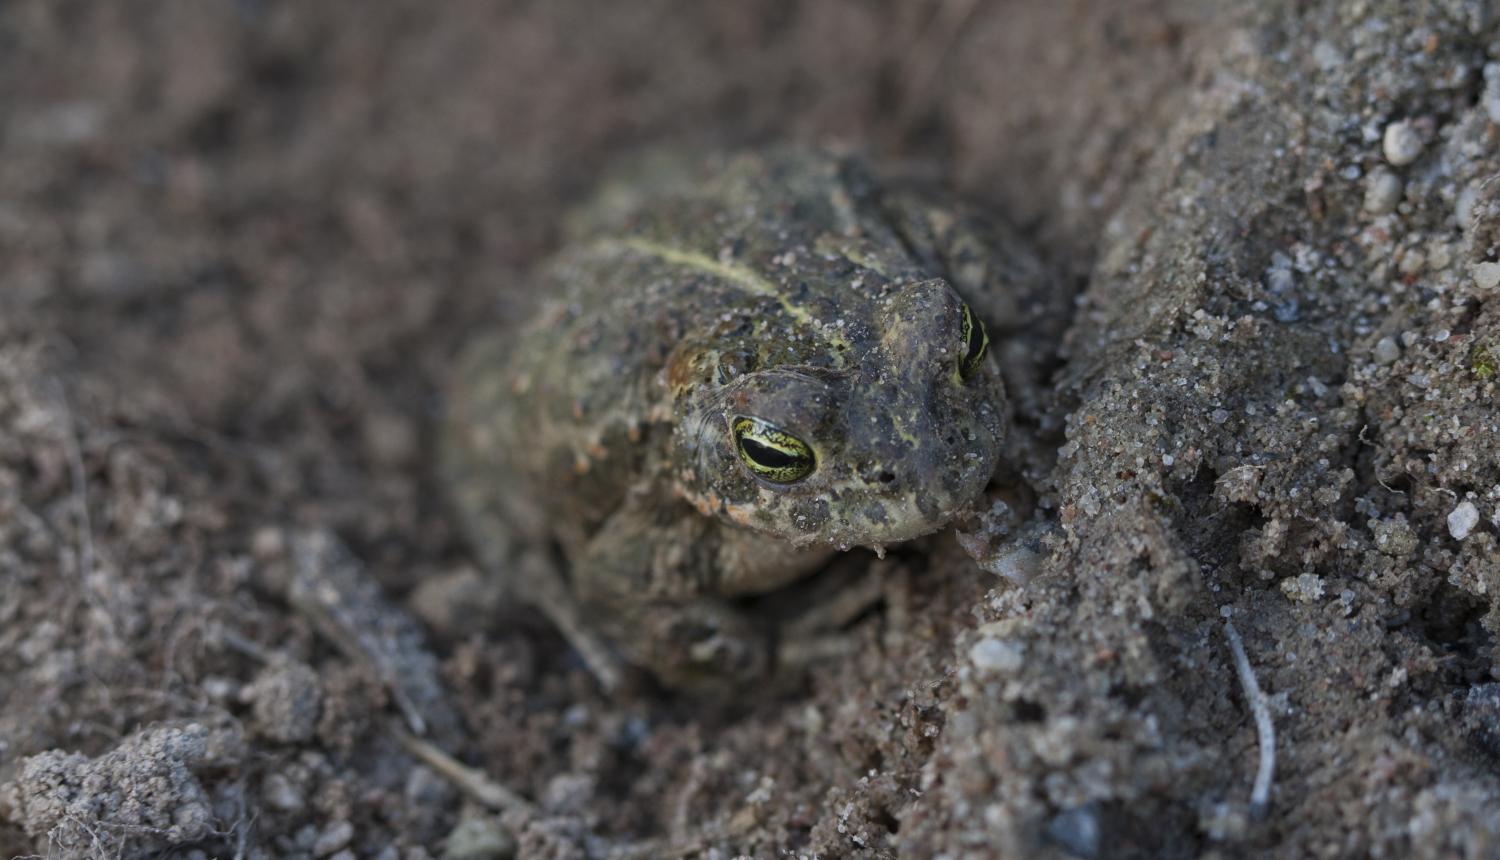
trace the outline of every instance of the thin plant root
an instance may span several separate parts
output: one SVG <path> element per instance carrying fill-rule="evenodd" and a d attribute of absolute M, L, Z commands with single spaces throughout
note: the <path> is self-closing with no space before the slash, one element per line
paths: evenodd
<path fill-rule="evenodd" d="M 1256 724 L 1259 752 L 1259 761 L 1250 801 L 1251 816 L 1257 820 L 1263 819 L 1269 809 L 1270 793 L 1275 767 L 1275 731 L 1268 702 L 1258 683 L 1246 654 L 1241 638 L 1231 622 L 1226 620 L 1224 627 L 1240 681 L 1247 700 L 1250 705 Z"/>

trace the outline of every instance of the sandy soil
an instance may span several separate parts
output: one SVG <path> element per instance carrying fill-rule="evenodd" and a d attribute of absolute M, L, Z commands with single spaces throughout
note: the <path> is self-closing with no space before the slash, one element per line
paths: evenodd
<path fill-rule="evenodd" d="M 979 857 L 1500 857 L 1500 408 L 1500 64 L 1500 16 L 1470 0 L 919 2 L 275 2 L 264 0 L 94 3 L 17 0 L 0 7 L 0 857 Z M 615 159 L 649 146 L 732 147 L 788 140 L 854 146 L 879 163 L 935 165 L 959 190 L 1019 219 L 1080 298 L 1054 359 L 1056 401 L 1021 417 L 1042 454 L 1018 467 L 1041 505 L 1033 527 L 1042 573 L 1024 589 L 977 569 L 950 535 L 844 568 L 879 567 L 889 588 L 885 610 L 854 629 L 865 645 L 781 695 L 708 707 L 644 690 L 606 698 L 559 638 L 477 572 L 432 480 L 432 433 L 445 371 L 466 330 L 524 314 L 528 271 L 556 246 L 564 217 Z M 1257 733 L 1225 636 L 1226 619 L 1240 632 L 1275 726 L 1276 774 L 1265 811 L 1252 803 Z M 471 767 L 467 789 L 425 752 L 434 748 Z"/>

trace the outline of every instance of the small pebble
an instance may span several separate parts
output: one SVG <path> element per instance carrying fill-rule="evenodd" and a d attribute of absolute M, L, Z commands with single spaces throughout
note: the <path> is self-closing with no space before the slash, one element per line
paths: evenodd
<path fill-rule="evenodd" d="M 1094 858 L 1100 856 L 1102 830 L 1097 812 L 1091 803 L 1084 806 L 1065 811 L 1054 817 L 1047 825 L 1046 834 L 1050 840 L 1072 856 L 1083 858 Z"/>
<path fill-rule="evenodd" d="M 499 821 L 487 816 L 461 819 L 447 838 L 443 856 L 445 860 L 501 860 L 514 856 L 518 847 L 515 839 Z"/>
<path fill-rule="evenodd" d="M 1039 554 L 1024 546 L 1014 545 L 1003 549 L 986 558 L 976 560 L 983 570 L 1004 578 L 1018 585 L 1026 585 L 1041 569 L 1042 559 Z"/>
<path fill-rule="evenodd" d="M 1381 365 L 1390 365 L 1400 358 L 1400 350 L 1395 340 L 1390 337 L 1385 337 L 1376 342 L 1373 352 L 1376 362 Z"/>
<path fill-rule="evenodd" d="M 1399 167 L 1411 164 L 1420 156 L 1423 148 L 1421 137 L 1410 122 L 1404 120 L 1387 125 L 1383 137 L 1383 150 L 1385 158 L 1391 165 Z"/>
<path fill-rule="evenodd" d="M 334 823 L 322 831 L 314 843 L 312 849 L 315 856 L 324 857 L 331 855 L 346 848 L 352 840 L 354 833 L 353 825 L 345 819 Z"/>
<path fill-rule="evenodd" d="M 1452 261 L 1453 249 L 1451 244 L 1435 240 L 1428 244 L 1428 265 L 1434 271 L 1441 271 L 1447 269 Z"/>
<path fill-rule="evenodd" d="M 298 829 L 294 835 L 294 842 L 297 847 L 304 850 L 310 850 L 312 846 L 317 840 L 318 830 L 314 824 L 309 823 Z"/>
<path fill-rule="evenodd" d="M 976 669 L 983 673 L 1013 673 L 1022 666 L 1024 658 L 1024 650 L 1021 644 L 991 637 L 987 637 L 978 641 L 970 650 L 970 658 Z"/>
<path fill-rule="evenodd" d="M 285 553 L 286 547 L 285 538 L 281 529 L 267 526 L 263 526 L 254 533 L 251 543 L 251 551 L 258 560 L 264 561 L 281 557 Z"/>
<path fill-rule="evenodd" d="M 1281 294 L 1295 287 L 1295 277 L 1289 268 L 1273 268 L 1267 272 L 1267 285 L 1271 292 Z"/>
<path fill-rule="evenodd" d="M 1398 264 L 1398 270 L 1402 275 L 1413 276 L 1420 273 L 1426 265 L 1426 255 L 1420 250 L 1414 248 L 1408 250 L 1402 255 Z"/>
<path fill-rule="evenodd" d="M 1494 262 L 1481 262 L 1472 267 L 1472 273 L 1476 286 L 1483 290 L 1492 290 L 1500 285 L 1500 263 Z"/>
<path fill-rule="evenodd" d="M 1323 595 L 1325 590 L 1322 578 L 1312 574 L 1302 574 L 1295 577 L 1289 577 L 1280 581 L 1280 588 L 1287 597 L 1296 601 L 1309 603 L 1320 599 Z"/>
<path fill-rule="evenodd" d="M 242 688 L 240 684 L 235 680 L 218 676 L 208 676 L 200 683 L 200 689 L 212 700 L 221 704 L 238 696 Z"/>
<path fill-rule="evenodd" d="M 541 805 L 550 813 L 583 815 L 593 800 L 595 789 L 595 779 L 585 774 L 564 773 L 553 777 L 544 788 L 539 799 Z"/>
<path fill-rule="evenodd" d="M 1475 505 L 1469 501 L 1465 501 L 1458 504 L 1448 516 L 1447 523 L 1451 536 L 1457 540 L 1464 540 L 1473 530 L 1479 522 L 1479 513 Z"/>
<path fill-rule="evenodd" d="M 271 773 L 264 781 L 262 785 L 262 795 L 266 803 L 273 808 L 285 812 L 300 812 L 306 804 L 303 795 L 289 778 L 279 773 Z"/>
<path fill-rule="evenodd" d="M 313 669 L 299 662 L 272 664 L 262 670 L 243 693 L 250 701 L 255 726 L 260 733 L 274 741 L 289 744 L 306 742 L 314 736 L 322 702 L 322 691 L 319 677 Z"/>
<path fill-rule="evenodd" d="M 1395 210 L 1400 201 L 1403 191 L 1402 183 L 1399 177 L 1387 170 L 1378 170 L 1370 176 L 1364 199 L 1364 209 L 1371 214 L 1385 214 Z"/>

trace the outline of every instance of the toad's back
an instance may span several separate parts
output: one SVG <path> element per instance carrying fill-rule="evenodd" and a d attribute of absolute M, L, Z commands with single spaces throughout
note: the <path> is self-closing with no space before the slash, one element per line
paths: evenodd
<path fill-rule="evenodd" d="M 700 386 L 712 386 L 743 370 L 785 366 L 840 371 L 860 364 L 879 336 L 873 316 L 890 285 L 921 279 L 924 267 L 892 229 L 874 185 L 859 166 L 845 160 L 803 152 L 738 158 L 700 184 L 672 183 L 611 219 L 553 261 L 537 288 L 545 294 L 539 313 L 518 335 L 482 337 L 468 349 L 453 389 L 451 425 L 459 434 L 449 458 L 460 482 L 512 489 L 527 499 L 509 517 L 537 521 L 537 529 L 583 538 L 618 507 L 627 490 L 645 480 L 670 477 L 675 398 Z"/>

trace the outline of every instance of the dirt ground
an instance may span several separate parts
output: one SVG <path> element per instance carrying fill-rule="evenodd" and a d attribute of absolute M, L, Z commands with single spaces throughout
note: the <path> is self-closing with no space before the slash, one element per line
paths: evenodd
<path fill-rule="evenodd" d="M 13 0 L 0 8 L 0 857 L 340 857 L 1500 857 L 1500 182 L 1500 12 L 1480 0 L 908 2 L 365 2 Z M 782 694 L 710 706 L 643 689 L 607 698 L 555 633 L 480 576 L 433 479 L 432 439 L 446 370 L 466 331 L 525 313 L 529 270 L 558 245 L 562 221 L 614 160 L 651 146 L 740 147 L 785 141 L 851 146 L 881 165 L 934 165 L 955 187 L 1021 222 L 1079 297 L 1069 334 L 1056 346 L 1055 400 L 1019 417 L 1043 454 L 1017 467 L 1040 503 L 1029 532 L 1042 572 L 1024 588 L 978 569 L 950 535 L 841 567 L 879 566 L 890 589 L 884 610 L 854 628 L 864 645 Z M 1225 620 L 1239 632 L 1275 724 L 1275 776 L 1265 809 L 1252 802 L 1258 733 L 1226 639 Z M 468 788 L 422 751 L 435 747 L 471 767 Z"/>

